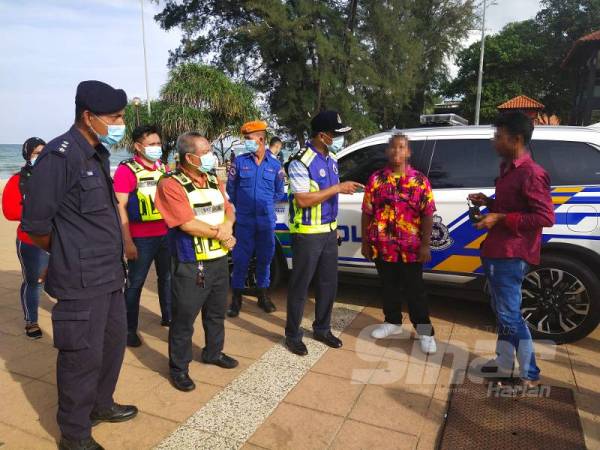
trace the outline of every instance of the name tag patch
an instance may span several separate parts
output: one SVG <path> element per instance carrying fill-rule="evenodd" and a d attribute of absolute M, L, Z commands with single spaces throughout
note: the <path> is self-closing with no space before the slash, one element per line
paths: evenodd
<path fill-rule="evenodd" d="M 195 206 L 194 209 L 196 216 L 205 215 L 206 215 L 223 211 L 224 207 L 225 206 L 221 204 L 219 205 Z"/>
<path fill-rule="evenodd" d="M 158 181 L 153 179 L 151 180 L 140 180 L 138 183 L 138 188 L 154 187 L 157 186 L 158 182 Z"/>

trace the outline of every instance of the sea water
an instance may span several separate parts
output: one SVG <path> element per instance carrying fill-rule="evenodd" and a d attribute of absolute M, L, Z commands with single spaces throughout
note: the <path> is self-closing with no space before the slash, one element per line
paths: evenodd
<path fill-rule="evenodd" d="M 22 156 L 22 144 L 0 144 L 0 180 L 7 180 L 10 176 L 19 171 L 25 162 Z M 112 175 L 121 161 L 130 158 L 131 154 L 125 149 L 111 150 L 110 165 Z"/>

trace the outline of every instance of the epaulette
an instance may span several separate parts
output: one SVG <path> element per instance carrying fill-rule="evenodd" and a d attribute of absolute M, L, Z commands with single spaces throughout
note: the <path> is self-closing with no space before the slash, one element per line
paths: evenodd
<path fill-rule="evenodd" d="M 120 162 L 120 165 L 124 165 L 127 167 L 137 176 L 137 174 L 144 171 L 145 169 L 142 165 L 133 158 L 131 158 Z"/>
<path fill-rule="evenodd" d="M 207 183 L 209 187 L 218 189 L 219 183 L 217 176 L 213 174 L 209 173 L 207 173 Z"/>
<path fill-rule="evenodd" d="M 178 168 L 170 172 L 164 174 L 161 178 L 161 179 L 166 178 L 171 178 L 175 176 L 176 175 L 178 175 L 183 172 Z"/>
<path fill-rule="evenodd" d="M 58 155 L 65 158 L 69 150 L 70 142 L 66 140 L 63 140 L 59 146 L 50 150 L 50 152 Z"/>
<path fill-rule="evenodd" d="M 292 156 L 283 166 L 287 175 L 288 173 L 289 166 L 292 161 L 296 161 L 296 160 L 300 162 L 308 168 L 308 166 L 305 161 L 304 158 L 307 153 L 309 149 L 308 147 L 305 147 Z"/>

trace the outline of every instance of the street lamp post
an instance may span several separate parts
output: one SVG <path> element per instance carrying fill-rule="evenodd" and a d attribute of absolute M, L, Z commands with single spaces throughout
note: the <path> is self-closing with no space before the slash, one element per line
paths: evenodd
<path fill-rule="evenodd" d="M 488 0 L 482 0 L 483 13 L 482 14 L 481 39 L 480 55 L 478 75 L 477 89 L 476 96 L 475 115 L 475 119 L 474 124 L 479 126 L 480 118 L 480 110 L 481 102 L 482 86 L 483 68 L 485 45 L 485 25 L 486 11 L 488 4 Z M 495 5 L 495 2 L 490 2 L 489 6 Z"/>
<path fill-rule="evenodd" d="M 137 96 L 132 99 L 132 103 L 134 107 L 136 118 L 136 126 L 139 126 L 140 124 L 139 108 L 141 104 L 141 99 Z"/>
<path fill-rule="evenodd" d="M 145 34 L 144 15 L 144 11 L 143 4 L 144 0 L 140 0 L 141 8 L 141 14 L 142 34 L 144 61 L 145 77 L 146 93 L 148 113 L 149 119 L 151 116 L 151 104 L 149 96 L 149 84 L 148 77 L 147 60 L 146 43 Z"/>

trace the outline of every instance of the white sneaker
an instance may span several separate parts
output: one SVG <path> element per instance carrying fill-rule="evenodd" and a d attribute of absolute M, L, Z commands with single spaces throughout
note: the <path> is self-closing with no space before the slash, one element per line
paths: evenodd
<path fill-rule="evenodd" d="M 371 333 L 371 337 L 378 339 L 383 339 L 388 337 L 392 335 L 397 335 L 402 333 L 402 325 L 397 325 L 385 322 L 382 324 L 377 326 Z"/>
<path fill-rule="evenodd" d="M 421 335 L 420 337 L 419 335 L 421 349 L 423 353 L 427 354 L 431 354 L 436 353 L 437 349 L 437 347 L 436 342 L 433 336 L 431 336 Z"/>

